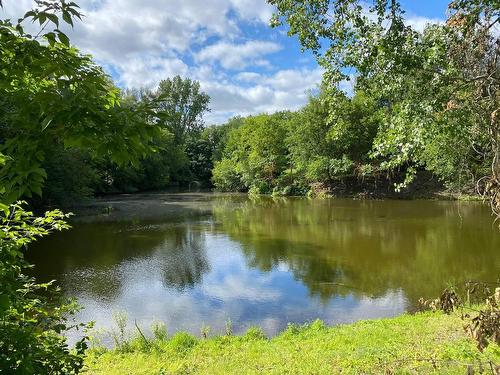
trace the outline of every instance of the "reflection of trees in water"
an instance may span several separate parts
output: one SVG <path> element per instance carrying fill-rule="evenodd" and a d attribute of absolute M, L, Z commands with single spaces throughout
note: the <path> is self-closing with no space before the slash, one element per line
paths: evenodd
<path fill-rule="evenodd" d="M 421 296 L 435 296 L 451 281 L 462 281 L 468 279 L 496 279 L 500 270 L 500 261 L 496 253 L 500 245 L 500 236 L 490 225 L 491 220 L 486 210 L 481 205 L 426 201 L 414 202 L 403 201 L 291 200 L 274 202 L 267 200 L 243 203 L 236 209 L 223 203 L 215 208 L 215 217 L 220 223 L 220 229 L 242 244 L 243 251 L 250 265 L 266 271 L 281 264 L 286 264 L 296 278 L 307 285 L 311 293 L 326 299 L 334 295 L 353 293 L 367 296 L 382 296 L 389 290 L 402 288 L 410 301 L 414 302 Z M 333 283 L 344 284 L 348 287 L 338 286 Z"/>
<path fill-rule="evenodd" d="M 31 261 L 36 264 L 35 271 L 38 278 L 42 280 L 57 279 L 68 293 L 72 295 L 83 293 L 102 299 L 110 300 L 116 298 L 124 286 L 136 277 L 148 277 L 151 272 L 158 272 L 166 285 L 181 290 L 192 287 L 202 279 L 203 274 L 209 271 L 209 264 L 206 255 L 204 232 L 195 229 L 192 222 L 199 221 L 200 215 L 183 216 L 180 222 L 155 223 L 125 222 L 115 222 L 94 224 L 84 223 L 76 224 L 72 230 L 56 234 L 39 243 L 34 248 L 30 249 Z"/>
<path fill-rule="evenodd" d="M 205 237 L 203 232 L 192 230 L 191 225 L 184 224 L 173 228 L 165 236 L 165 241 L 161 247 L 161 252 L 163 256 L 163 280 L 168 287 L 173 287 L 179 290 L 190 288 L 201 282 L 203 275 L 211 269 L 206 255 Z"/>
<path fill-rule="evenodd" d="M 422 296 L 436 296 L 449 281 L 472 279 L 496 279 L 500 270 L 500 258 L 496 254 L 500 246 L 500 234 L 492 227 L 487 208 L 474 204 L 459 204 L 447 202 L 413 202 L 285 199 L 276 200 L 268 199 L 250 201 L 240 196 L 214 198 L 213 214 L 216 221 L 215 229 L 227 234 L 240 244 L 249 265 L 267 272 L 280 265 L 287 267 L 296 279 L 304 283 L 312 293 L 326 300 L 332 296 L 352 293 L 362 296 L 383 296 L 389 290 L 402 289 L 411 302 Z M 76 223 L 73 230 L 57 234 L 42 241 L 28 252 L 36 265 L 35 272 L 44 279 L 67 279 L 64 286 L 72 295 L 75 291 L 88 293 L 99 298 L 113 299 L 120 293 L 125 283 L 130 282 L 141 272 L 147 279 L 153 271 L 166 286 L 181 290 L 192 287 L 200 282 L 209 269 L 204 232 L 196 227 L 205 214 L 197 210 L 184 208 L 175 218 L 130 222 Z M 331 283 L 346 284 L 346 288 Z"/>

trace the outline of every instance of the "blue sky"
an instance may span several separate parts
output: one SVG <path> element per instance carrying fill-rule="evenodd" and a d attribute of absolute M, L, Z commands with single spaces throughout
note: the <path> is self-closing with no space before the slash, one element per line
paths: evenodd
<path fill-rule="evenodd" d="M 308 94 L 320 84 L 322 72 L 309 52 L 301 53 L 298 41 L 286 35 L 285 28 L 271 29 L 267 23 L 274 9 L 262 0 L 77 0 L 86 17 L 69 33 L 73 43 L 83 51 L 92 54 L 121 87 L 154 87 L 160 80 L 177 74 L 199 80 L 203 89 L 211 96 L 211 111 L 206 117 L 207 124 L 220 123 L 233 116 L 300 108 L 307 100 Z M 418 29 L 423 28 L 426 23 L 444 21 L 448 1 L 438 0 L 402 0 L 408 22 Z M 5 0 L 3 13 L 9 16 L 18 16 L 33 6 L 33 0 Z"/>

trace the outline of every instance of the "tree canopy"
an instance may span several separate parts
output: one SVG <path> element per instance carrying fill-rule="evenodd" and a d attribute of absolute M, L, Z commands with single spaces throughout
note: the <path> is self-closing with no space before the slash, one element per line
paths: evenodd
<path fill-rule="evenodd" d="M 68 38 L 59 29 L 59 13 L 65 23 L 72 25 L 72 17 L 81 17 L 76 4 L 63 2 L 38 2 L 37 9 L 29 12 L 15 24 L 6 19 L 0 23 L 0 115 L 1 152 L 6 156 L 6 165 L 1 169 L 0 180 L 9 193 L 7 198 L 12 201 L 23 196 L 29 197 L 33 194 L 41 195 L 46 173 L 43 167 L 43 162 L 53 146 L 60 143 L 67 148 L 76 147 L 86 150 L 94 157 L 106 155 L 118 163 L 134 162 L 151 150 L 153 137 L 158 129 L 144 121 L 143 111 L 147 109 L 140 106 L 120 107 L 120 93 L 111 80 L 91 58 L 70 46 Z M 40 31 L 34 36 L 24 32 L 23 24 L 31 20 L 40 24 Z"/>
<path fill-rule="evenodd" d="M 324 81 L 332 99 L 336 97 L 339 83 L 345 79 L 355 79 L 355 90 L 362 90 L 385 107 L 385 119 L 375 139 L 373 155 L 384 159 L 382 167 L 388 169 L 405 167 L 408 173 L 400 187 L 409 184 L 418 168 L 425 167 L 445 180 L 455 179 L 460 184 L 473 180 L 483 194 L 490 196 L 493 210 L 500 214 L 499 183 L 500 169 L 498 108 L 499 104 L 499 64 L 500 46 L 498 35 L 500 8 L 496 0 L 451 1 L 448 8 L 449 16 L 445 24 L 427 26 L 422 33 L 406 24 L 403 10 L 397 0 L 374 0 L 369 7 L 365 2 L 353 0 L 311 0 L 299 2 L 286 0 L 268 0 L 278 9 L 271 22 L 275 25 L 288 24 L 289 35 L 297 35 L 303 48 L 312 50 L 325 70 Z"/>

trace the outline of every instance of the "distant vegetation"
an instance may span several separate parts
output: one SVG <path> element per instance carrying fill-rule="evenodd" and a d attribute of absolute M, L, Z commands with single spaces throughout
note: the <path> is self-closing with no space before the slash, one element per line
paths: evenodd
<path fill-rule="evenodd" d="M 370 157 L 373 143 L 382 124 L 384 108 L 360 91 L 350 98 L 340 92 L 332 108 L 328 102 L 326 90 L 324 88 L 318 96 L 312 96 L 308 104 L 298 112 L 284 112 L 271 115 L 262 115 L 240 119 L 241 124 L 230 131 L 224 150 L 222 159 L 215 162 L 212 181 L 218 189 L 229 191 L 239 190 L 262 194 L 293 195 L 305 195 L 320 184 L 326 187 L 341 184 L 351 177 L 362 179 L 375 176 L 381 171 L 380 161 Z M 329 120 L 332 115 L 338 116 L 335 122 Z"/>

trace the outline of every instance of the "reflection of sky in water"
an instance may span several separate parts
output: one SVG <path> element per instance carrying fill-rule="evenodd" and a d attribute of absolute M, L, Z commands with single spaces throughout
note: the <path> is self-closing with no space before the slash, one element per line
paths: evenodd
<path fill-rule="evenodd" d="M 223 235 L 215 235 L 204 231 L 202 244 L 210 269 L 194 287 L 181 290 L 165 285 L 164 274 L 165 255 L 170 251 L 165 244 L 160 245 L 148 258 L 135 258 L 124 261 L 111 269 L 99 271 L 120 278 L 119 290 L 110 297 L 100 297 L 72 287 L 88 285 L 96 275 L 94 270 L 76 270 L 64 276 L 63 284 L 67 286 L 66 293 L 75 296 L 85 308 L 76 316 L 79 321 L 96 321 L 96 328 L 111 328 L 113 311 L 126 310 L 132 324 L 135 319 L 141 327 L 148 327 L 155 321 L 164 321 L 170 331 L 186 330 L 198 335 L 202 325 L 209 325 L 214 333 L 223 333 L 226 320 L 231 319 L 234 333 L 241 333 L 251 326 L 261 326 L 267 334 L 272 335 L 285 328 L 288 322 L 300 323 L 318 318 L 328 323 L 344 323 L 366 318 L 391 316 L 399 314 L 405 310 L 406 302 L 402 291 L 388 291 L 382 298 L 355 297 L 351 295 L 333 297 L 326 302 L 311 296 L 308 289 L 302 282 L 295 280 L 285 264 L 281 264 L 270 272 L 262 272 L 248 267 L 238 245 Z M 76 277 L 79 282 L 73 282 Z"/>
<path fill-rule="evenodd" d="M 114 206 L 109 215 L 80 217 L 72 230 L 51 236 L 36 244 L 28 253 L 40 280 L 57 279 L 67 296 L 76 296 L 84 308 L 77 317 L 78 321 L 96 321 L 96 327 L 111 328 L 113 311 L 127 311 L 131 330 L 135 319 L 145 331 L 153 321 L 165 321 L 170 331 L 187 330 L 198 335 L 202 325 L 209 325 L 214 333 L 223 333 L 226 321 L 230 319 L 235 333 L 241 333 L 251 325 L 261 326 L 270 336 L 282 330 L 288 322 L 301 323 L 319 318 L 330 324 L 349 322 L 367 318 L 393 316 L 414 308 L 419 297 L 434 298 L 451 282 L 497 279 L 500 269 L 500 234 L 493 225 L 488 207 L 473 203 L 422 201 L 377 201 L 282 199 L 249 200 L 245 197 L 208 194 L 161 194 L 141 197 L 133 196 L 103 202 Z"/>

